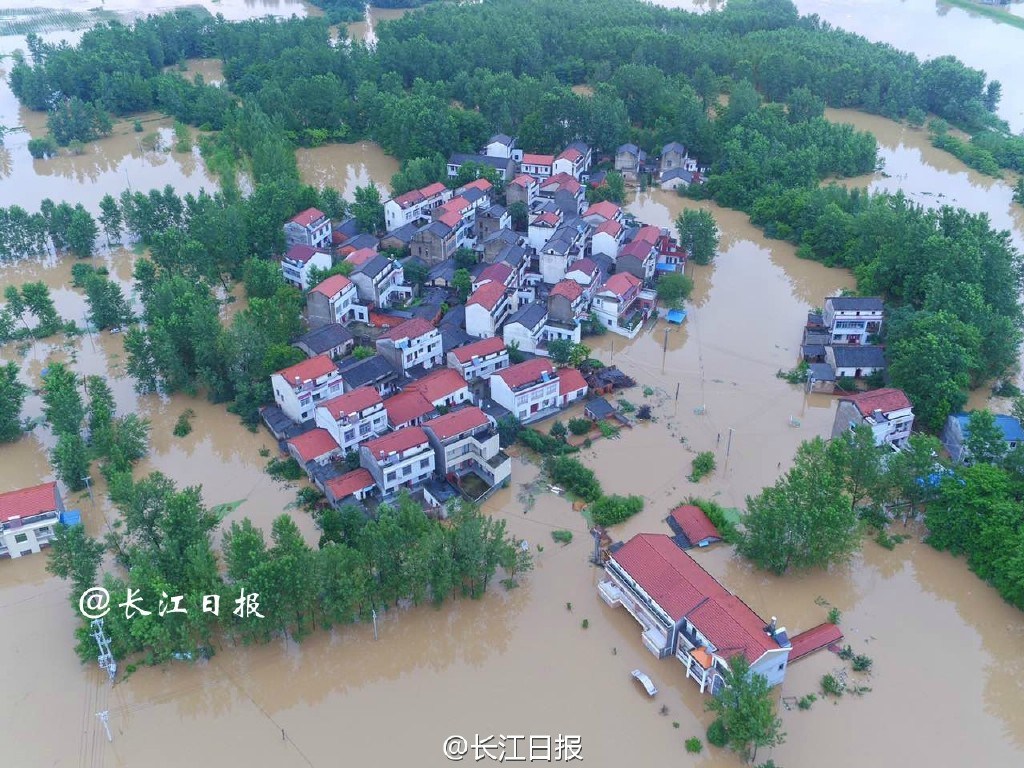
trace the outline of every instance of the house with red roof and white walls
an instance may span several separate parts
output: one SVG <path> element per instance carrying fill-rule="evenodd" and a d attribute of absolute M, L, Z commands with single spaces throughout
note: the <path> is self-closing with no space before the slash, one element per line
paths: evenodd
<path fill-rule="evenodd" d="M 326 355 L 319 355 L 271 374 L 271 380 L 275 401 L 285 415 L 296 423 L 311 421 L 314 417 L 314 408 L 322 402 L 342 393 L 343 389 L 342 377 L 331 358 Z"/>
<path fill-rule="evenodd" d="M 401 429 L 367 442 L 360 447 L 360 465 L 369 472 L 385 500 L 397 495 L 401 490 L 412 490 L 430 479 L 435 471 L 435 453 L 423 429 L 417 426 Z"/>
<path fill-rule="evenodd" d="M 499 486 L 511 477 L 511 458 L 500 449 L 499 438 L 494 421 L 477 406 L 468 406 L 424 422 L 423 428 L 435 452 L 435 461 L 438 474 L 458 484 L 469 473 L 475 474 L 491 489 Z"/>
<path fill-rule="evenodd" d="M 886 445 L 896 450 L 902 449 L 908 442 L 913 428 L 914 416 L 911 402 L 903 390 L 892 388 L 881 388 L 839 398 L 832 431 L 833 439 L 864 424 L 871 428 L 876 446 Z"/>
<path fill-rule="evenodd" d="M 55 481 L 34 486 L 0 493 L 0 558 L 16 558 L 29 554 L 38 553 L 55 539 L 55 528 L 65 510 L 59 490 Z"/>
<path fill-rule="evenodd" d="M 329 252 L 332 247 L 332 229 L 330 219 L 322 212 L 315 208 L 309 208 L 292 217 L 284 226 L 285 241 L 287 246 L 300 245 L 305 245 L 315 249 L 321 249 Z"/>
<path fill-rule="evenodd" d="M 303 290 L 309 290 L 309 277 L 312 269 L 329 270 L 333 263 L 332 256 L 327 251 L 303 244 L 295 244 L 282 256 L 280 261 L 282 276 L 285 282 Z"/>
<path fill-rule="evenodd" d="M 384 202 L 385 222 L 386 230 L 390 232 L 418 219 L 429 217 L 432 210 L 453 198 L 453 192 L 440 182 L 436 182 L 420 189 L 410 191 Z"/>
<path fill-rule="evenodd" d="M 426 370 L 443 363 L 442 342 L 440 332 L 429 322 L 421 318 L 412 318 L 387 331 L 376 339 L 377 352 L 391 363 L 399 372 L 407 374 L 412 367 L 421 366 Z"/>

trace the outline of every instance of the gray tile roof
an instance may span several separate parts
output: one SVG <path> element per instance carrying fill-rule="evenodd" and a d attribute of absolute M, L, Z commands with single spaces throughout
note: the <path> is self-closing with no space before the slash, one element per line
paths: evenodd
<path fill-rule="evenodd" d="M 869 345 L 836 345 L 832 347 L 837 368 L 886 368 L 884 352 L 882 346 Z"/>
<path fill-rule="evenodd" d="M 351 389 L 370 384 L 393 377 L 397 378 L 398 373 L 388 360 L 379 355 L 374 355 L 361 361 L 352 359 L 340 362 L 337 366 L 347 386 Z"/>
<path fill-rule="evenodd" d="M 428 273 L 428 281 L 434 281 L 440 279 L 450 281 L 453 277 L 456 270 L 454 259 L 448 259 L 433 266 Z"/>
<path fill-rule="evenodd" d="M 473 154 L 453 153 L 446 162 L 450 165 L 460 166 L 466 163 L 472 162 L 498 170 L 506 170 L 511 159 L 485 155 Z"/>
<path fill-rule="evenodd" d="M 841 296 L 839 297 L 829 297 L 826 301 L 831 303 L 834 310 L 841 311 L 883 311 L 883 300 L 879 297 L 859 297 Z"/>
<path fill-rule="evenodd" d="M 448 312 L 443 316 L 439 323 L 439 327 L 443 328 L 448 327 L 461 328 L 465 328 L 465 306 L 460 304 L 450 308 Z"/>
<path fill-rule="evenodd" d="M 526 327 L 531 329 L 536 327 L 542 323 L 547 315 L 547 309 L 543 304 L 532 302 L 521 307 L 509 317 L 506 324 L 519 323 Z"/>
<path fill-rule="evenodd" d="M 811 377 L 817 381 L 836 381 L 835 373 L 830 365 L 823 363 L 812 363 L 808 366 Z"/>
<path fill-rule="evenodd" d="M 670 152 L 677 152 L 681 154 L 685 154 L 686 150 L 684 146 L 677 142 L 671 142 L 663 146 L 662 154 L 667 154 Z"/>
<path fill-rule="evenodd" d="M 414 222 L 410 222 L 389 233 L 386 237 L 397 239 L 407 246 L 411 241 L 414 235 L 418 232 L 419 228 Z"/>
<path fill-rule="evenodd" d="M 507 146 L 514 141 L 510 136 L 503 134 L 499 133 L 494 135 L 489 139 L 488 143 L 501 143 Z"/>
<path fill-rule="evenodd" d="M 347 343 L 353 339 L 353 335 L 345 326 L 335 323 L 330 323 L 300 336 L 295 343 L 304 345 L 315 355 L 321 354 Z"/>
<path fill-rule="evenodd" d="M 373 279 L 388 268 L 391 263 L 390 259 L 386 256 L 382 254 L 378 255 L 366 262 L 358 266 L 354 270 L 355 273 L 363 274 Z"/>

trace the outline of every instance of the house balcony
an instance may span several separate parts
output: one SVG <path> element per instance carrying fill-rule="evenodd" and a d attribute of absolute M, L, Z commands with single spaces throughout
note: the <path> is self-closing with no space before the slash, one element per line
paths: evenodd
<path fill-rule="evenodd" d="M 669 655 L 667 635 L 664 629 L 655 622 L 641 604 L 636 601 L 630 594 L 611 581 L 601 581 L 598 586 L 598 590 L 601 597 L 607 604 L 613 607 L 620 605 L 625 608 L 643 628 L 642 641 L 645 647 L 654 655 L 659 658 Z"/>

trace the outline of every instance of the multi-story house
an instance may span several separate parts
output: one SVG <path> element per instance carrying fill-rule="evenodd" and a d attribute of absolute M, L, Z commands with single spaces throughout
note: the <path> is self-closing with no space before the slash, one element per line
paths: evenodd
<path fill-rule="evenodd" d="M 621 223 L 623 216 L 622 209 L 615 203 L 611 201 L 602 201 L 592 205 L 585 210 L 582 215 L 583 220 L 595 227 L 599 226 L 605 222 L 610 221 L 615 221 Z"/>
<path fill-rule="evenodd" d="M 549 210 L 531 216 L 528 228 L 528 244 L 537 251 L 543 248 L 561 224 L 563 216 L 559 210 Z"/>
<path fill-rule="evenodd" d="M 309 276 L 312 269 L 329 270 L 332 265 L 332 257 L 328 252 L 303 244 L 297 244 L 291 246 L 287 252 L 281 259 L 281 266 L 282 276 L 285 282 L 304 290 L 309 289 Z"/>
<path fill-rule="evenodd" d="M 409 299 L 413 293 L 411 287 L 405 285 L 403 268 L 398 261 L 381 254 L 356 267 L 350 275 L 350 279 L 356 286 L 358 298 L 361 302 L 383 308 Z"/>
<path fill-rule="evenodd" d="M 535 358 L 497 372 L 489 380 L 491 398 L 509 411 L 523 423 L 532 422 L 556 412 L 560 406 L 560 392 L 559 379 L 551 362 L 542 358 Z"/>
<path fill-rule="evenodd" d="M 488 283 L 495 282 L 501 284 L 508 290 L 513 291 L 517 289 L 519 284 L 519 272 L 507 262 L 501 261 L 486 266 L 473 281 L 472 286 L 473 291 Z"/>
<path fill-rule="evenodd" d="M 543 355 L 547 355 L 547 344 L 551 341 L 561 339 L 579 343 L 581 338 L 581 326 L 578 322 L 567 323 L 549 317 L 545 303 L 530 302 L 523 305 L 509 317 L 502 329 L 503 342 L 508 346 L 514 344 L 523 352 Z"/>
<path fill-rule="evenodd" d="M 585 313 L 587 309 L 583 286 L 571 279 L 564 279 L 555 284 L 548 294 L 547 303 L 548 318 L 565 323 L 574 323 Z"/>
<path fill-rule="evenodd" d="M 286 449 L 290 456 L 312 477 L 316 466 L 322 467 L 334 459 L 341 456 L 342 452 L 338 444 L 327 430 L 320 428 L 316 428 L 290 438 L 286 442 Z"/>
<path fill-rule="evenodd" d="M 340 324 L 345 325 L 354 320 L 361 320 L 365 322 L 367 318 L 365 308 L 358 304 L 358 292 L 356 286 L 349 278 L 339 274 L 330 276 L 311 289 L 306 297 L 307 318 L 310 328 L 314 329 L 327 324 Z"/>
<path fill-rule="evenodd" d="M 388 429 L 387 416 L 381 394 L 373 386 L 364 386 L 344 394 L 334 397 L 323 402 L 316 407 L 314 417 L 316 425 L 330 434 L 343 453 L 356 449 L 360 443 L 381 435 Z"/>
<path fill-rule="evenodd" d="M 447 355 L 447 366 L 459 373 L 467 383 L 472 383 L 486 379 L 496 372 L 508 367 L 509 363 L 508 351 L 501 337 L 485 338 L 449 351 Z"/>
<path fill-rule="evenodd" d="M 573 280 L 582 286 L 586 303 L 588 306 L 602 279 L 602 274 L 599 266 L 591 258 L 584 258 L 572 262 L 566 272 L 566 279 Z"/>
<path fill-rule="evenodd" d="M 941 440 L 954 463 L 970 464 L 973 460 L 967 445 L 970 435 L 970 413 L 960 413 L 949 415 L 941 435 Z M 1024 443 L 1024 427 L 1018 419 L 1011 415 L 994 414 L 994 425 L 1002 434 L 1003 448 L 1005 452 L 1013 451 Z"/>
<path fill-rule="evenodd" d="M 538 249 L 538 258 L 541 276 L 544 283 L 552 285 L 565 278 L 569 264 L 585 255 L 589 227 L 578 218 L 562 223 L 542 247 Z"/>
<path fill-rule="evenodd" d="M 565 173 L 558 173 L 539 183 L 539 198 L 551 200 L 564 216 L 568 217 L 577 216 L 587 207 L 583 187 L 576 179 Z"/>
<path fill-rule="evenodd" d="M 534 200 L 537 196 L 539 191 L 539 183 L 535 178 L 527 174 L 519 174 L 506 185 L 506 201 L 509 206 L 517 202 L 523 202 L 528 208 L 532 206 Z"/>
<path fill-rule="evenodd" d="M 435 452 L 435 464 L 438 472 L 441 476 L 458 480 L 470 473 L 476 474 L 490 489 L 498 486 L 511 477 L 511 458 L 500 449 L 498 434 L 492 421 L 481 409 L 475 406 L 469 406 L 432 419 L 425 423 L 423 428 Z"/>
<path fill-rule="evenodd" d="M 617 271 L 621 273 L 627 273 L 637 278 L 642 282 L 650 282 L 653 278 L 657 263 L 657 250 L 654 243 L 637 238 L 620 248 L 616 260 Z"/>
<path fill-rule="evenodd" d="M 39 553 L 42 548 L 48 546 L 55 537 L 55 527 L 64 512 L 64 505 L 56 483 L 51 482 L 0 494 L 0 558 L 17 558 L 28 554 Z"/>
<path fill-rule="evenodd" d="M 424 419 L 435 413 L 435 407 L 417 391 L 408 389 L 392 396 L 383 402 L 386 411 L 388 427 L 393 430 L 420 425 Z"/>
<path fill-rule="evenodd" d="M 330 323 L 318 327 L 300 336 L 292 345 L 304 352 L 310 358 L 323 354 L 337 360 L 348 354 L 354 345 L 354 336 L 345 326 L 335 323 Z"/>
<path fill-rule="evenodd" d="M 492 204 L 492 199 L 494 192 L 494 188 L 490 181 L 482 178 L 478 178 L 458 188 L 454 194 L 461 196 L 471 204 L 472 208 L 478 211 L 486 209 Z"/>
<path fill-rule="evenodd" d="M 320 249 L 329 251 L 332 246 L 332 229 L 330 219 L 322 212 L 315 208 L 310 208 L 301 212 L 285 223 L 284 228 L 286 246 L 305 245 L 315 249 Z"/>
<path fill-rule="evenodd" d="M 605 255 L 614 260 L 618 254 L 623 239 L 624 227 L 620 222 L 614 219 L 603 220 L 596 228 L 592 236 L 592 253 Z"/>
<path fill-rule="evenodd" d="M 515 159 L 516 151 L 516 139 L 503 134 L 496 134 L 490 138 L 480 153 L 490 157 L 509 159 Z"/>
<path fill-rule="evenodd" d="M 416 391 L 435 408 L 450 408 L 471 402 L 472 398 L 467 382 L 458 372 L 448 367 L 446 367 L 427 374 L 419 379 L 408 384 L 407 391 Z"/>
<path fill-rule="evenodd" d="M 566 173 L 579 180 L 589 169 L 592 155 L 589 146 L 579 141 L 570 145 L 554 159 L 553 170 L 554 174 Z"/>
<path fill-rule="evenodd" d="M 658 658 L 674 656 L 684 665 L 687 677 L 695 680 L 701 692 L 717 693 L 724 686 L 724 677 L 731 659 L 740 655 L 745 657 L 752 671 L 764 677 L 771 687 L 784 681 L 793 646 L 784 627 L 778 627 L 775 620 L 767 624 L 748 606 L 709 574 L 668 536 L 661 534 L 637 534 L 612 554 L 604 567 L 608 578 L 598 583 L 598 592 L 607 605 L 625 607 L 641 626 L 643 645 Z"/>
<path fill-rule="evenodd" d="M 911 401 L 901 389 L 883 388 L 840 398 L 835 417 L 832 432 L 833 438 L 864 424 L 871 428 L 876 446 L 888 445 L 898 450 L 903 448 L 907 443 L 911 434 L 914 418 Z"/>
<path fill-rule="evenodd" d="M 677 142 L 671 142 L 663 146 L 659 166 L 659 171 L 663 174 L 668 171 L 679 168 L 691 171 L 697 171 L 697 163 L 695 159 L 690 158 L 685 147 L 681 144 Z"/>
<path fill-rule="evenodd" d="M 837 378 L 857 378 L 866 377 L 878 372 L 884 372 L 887 368 L 883 347 L 875 345 L 865 345 L 857 344 L 845 345 L 841 344 L 825 346 L 825 360 L 835 373 Z"/>
<path fill-rule="evenodd" d="M 428 265 L 432 266 L 454 257 L 456 251 L 465 243 L 466 233 L 471 228 L 457 210 L 446 210 L 433 221 L 419 229 L 409 242 L 409 250 L 411 255 L 422 260 Z"/>
<path fill-rule="evenodd" d="M 527 174 L 538 179 L 544 179 L 552 175 L 553 171 L 554 155 L 524 153 L 520 162 L 520 173 Z"/>
<path fill-rule="evenodd" d="M 384 207 L 386 228 L 388 232 L 421 218 L 428 217 L 432 209 L 438 207 L 452 198 L 453 193 L 442 184 L 437 182 L 417 190 L 413 190 L 385 202 Z"/>
<path fill-rule="evenodd" d="M 272 374 L 271 380 L 275 401 L 285 415 L 294 422 L 299 423 L 313 420 L 315 407 L 323 401 L 342 393 L 343 384 L 341 376 L 330 356 L 320 355 L 301 362 Z"/>
<path fill-rule="evenodd" d="M 367 442 L 360 447 L 360 465 L 369 472 L 384 498 L 391 498 L 403 489 L 412 489 L 430 479 L 435 470 L 435 453 L 423 429 L 419 427 L 407 427 Z"/>
<path fill-rule="evenodd" d="M 631 182 L 637 182 L 641 171 L 647 160 L 646 153 L 634 144 L 628 143 L 617 148 L 615 159 L 615 170 L 622 174 L 625 180 Z"/>
<path fill-rule="evenodd" d="M 632 338 L 638 333 L 642 323 L 642 317 L 638 317 L 637 306 L 642 284 L 638 278 L 628 273 L 617 273 L 606 280 L 594 295 L 591 306 L 593 312 L 602 323 L 612 332 Z"/>
<path fill-rule="evenodd" d="M 386 358 L 378 353 L 370 357 L 360 360 L 350 358 L 338 363 L 338 369 L 342 377 L 344 385 L 344 392 L 350 392 L 363 387 L 373 387 L 383 398 L 395 392 L 401 379 L 399 372 Z"/>
<path fill-rule="evenodd" d="M 558 368 L 556 374 L 559 380 L 559 407 L 564 408 L 586 397 L 588 389 L 587 382 L 577 369 L 568 367 Z"/>
<path fill-rule="evenodd" d="M 491 281 L 482 285 L 469 296 L 465 306 L 465 328 L 468 335 L 480 338 L 492 337 L 499 333 L 502 324 L 513 310 L 514 293 L 509 291 L 502 282 Z"/>
<path fill-rule="evenodd" d="M 829 329 L 831 344 L 867 344 L 870 336 L 877 336 L 880 332 L 883 320 L 883 300 L 878 297 L 851 297 L 841 296 L 826 298 L 823 313 L 824 325 Z"/>
<path fill-rule="evenodd" d="M 478 210 L 474 224 L 474 240 L 483 240 L 501 230 L 511 228 L 511 217 L 506 208 L 498 204 L 493 204 L 486 209 Z"/>
<path fill-rule="evenodd" d="M 398 370 L 404 374 L 417 365 L 427 369 L 443 364 L 442 344 L 440 332 L 429 322 L 420 318 L 414 318 L 400 324 L 381 335 L 376 341 L 377 352 L 386 359 Z"/>
<path fill-rule="evenodd" d="M 361 467 L 345 474 L 332 478 L 323 484 L 323 490 L 328 501 L 333 506 L 338 507 L 353 500 L 360 501 L 366 498 L 376 489 L 376 485 L 371 474 L 365 469 Z"/>

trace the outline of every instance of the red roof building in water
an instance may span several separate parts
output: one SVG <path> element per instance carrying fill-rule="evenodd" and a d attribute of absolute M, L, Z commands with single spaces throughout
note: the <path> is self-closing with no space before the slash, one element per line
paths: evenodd
<path fill-rule="evenodd" d="M 340 447 L 333 437 L 326 429 L 317 428 L 287 440 L 287 445 L 290 453 L 302 466 L 311 461 L 316 461 L 320 463 L 326 462 L 331 456 L 340 454 Z"/>
<path fill-rule="evenodd" d="M 670 527 L 678 534 L 682 534 L 686 539 L 689 546 L 703 547 L 715 542 L 722 540 L 721 534 L 703 511 L 695 505 L 682 505 L 672 510 L 668 519 Z"/>
<path fill-rule="evenodd" d="M 362 498 L 376 486 L 369 471 L 364 468 L 360 468 L 329 480 L 325 484 L 325 492 L 330 502 L 335 504 L 351 496 Z"/>
<path fill-rule="evenodd" d="M 37 553 L 50 544 L 55 536 L 55 527 L 64 511 L 63 504 L 56 482 L 49 482 L 0 494 L 0 560 L 6 557 L 15 558 L 28 554 Z"/>
<path fill-rule="evenodd" d="M 658 656 L 675 655 L 686 667 L 688 676 L 696 679 L 702 691 L 715 691 L 722 683 L 722 673 L 734 656 L 743 655 L 751 666 L 751 670 L 765 677 L 770 685 L 782 683 L 791 648 L 785 629 L 764 621 L 742 600 L 724 587 L 668 536 L 660 534 L 638 534 L 612 553 L 605 568 L 610 579 L 599 584 L 599 593 L 608 604 L 625 606 L 644 628 L 642 638 L 645 646 Z"/>
<path fill-rule="evenodd" d="M 49 482 L 26 488 L 10 491 L 0 494 L 0 523 L 6 523 L 14 519 L 24 519 L 49 512 L 59 511 L 62 507 L 56 482 Z"/>

